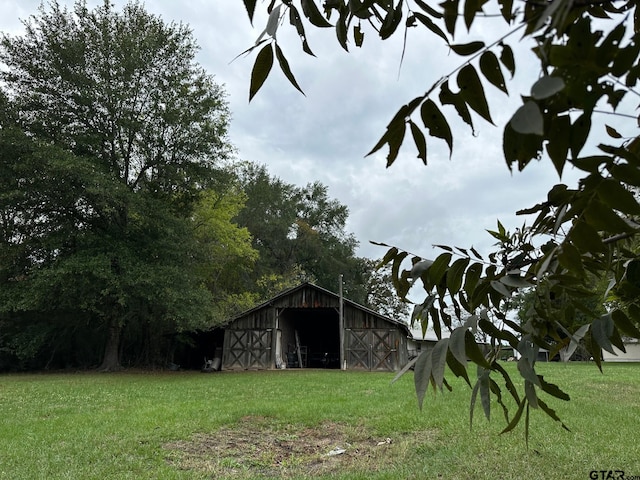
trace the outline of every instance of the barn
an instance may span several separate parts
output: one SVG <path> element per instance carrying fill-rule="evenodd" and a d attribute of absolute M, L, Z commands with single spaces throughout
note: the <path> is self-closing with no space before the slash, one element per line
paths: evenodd
<path fill-rule="evenodd" d="M 328 368 L 376 371 L 398 371 L 408 362 L 407 340 L 411 335 L 407 325 L 402 322 L 386 317 L 330 291 L 310 283 L 304 283 L 296 287 L 284 291 L 264 303 L 245 312 L 228 322 L 224 328 L 224 342 L 222 352 L 222 369 L 227 370 L 298 368 Z"/>

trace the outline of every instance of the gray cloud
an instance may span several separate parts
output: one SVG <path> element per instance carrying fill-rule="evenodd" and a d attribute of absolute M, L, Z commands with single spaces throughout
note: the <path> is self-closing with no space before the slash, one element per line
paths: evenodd
<path fill-rule="evenodd" d="M 288 27 L 279 33 L 279 39 L 306 97 L 293 88 L 275 65 L 271 76 L 255 99 L 248 104 L 249 78 L 255 55 L 230 61 L 253 43 L 264 25 L 264 14 L 260 13 L 251 27 L 241 1 L 189 1 L 154 0 L 146 3 L 147 8 L 167 20 L 190 24 L 201 49 L 198 60 L 226 88 L 233 118 L 230 135 L 240 158 L 266 164 L 272 174 L 299 185 L 318 180 L 329 186 L 329 194 L 350 208 L 350 216 L 347 227 L 361 241 L 359 255 L 379 258 L 385 250 L 371 245 L 368 240 L 386 242 L 427 257 L 435 255 L 432 244 L 449 244 L 461 247 L 473 246 L 486 254 L 494 241 L 484 230 L 495 228 L 498 217 L 511 230 L 524 221 L 512 215 L 515 211 L 543 200 L 548 188 L 558 181 L 548 161 L 534 166 L 523 173 L 510 174 L 501 156 L 502 127 L 508 120 L 536 72 L 524 67 L 510 87 L 512 96 L 507 97 L 488 84 L 485 88 L 492 104 L 500 106 L 492 111 L 497 128 L 476 119 L 475 137 L 468 127 L 458 120 L 452 122 L 455 137 L 452 161 L 445 143 L 436 139 L 429 142 L 429 166 L 422 166 L 410 139 L 393 167 L 386 169 L 385 151 L 366 157 L 399 107 L 424 91 L 441 76 L 455 69 L 461 59 L 448 53 L 441 44 L 418 30 L 411 30 L 401 72 L 398 76 L 402 46 L 401 37 L 384 43 L 368 31 L 364 49 L 351 48 L 351 54 L 338 47 L 333 30 L 308 30 L 311 47 L 319 58 L 312 58 L 302 52 L 296 35 Z M 0 26 L 3 31 L 15 33 L 20 29 L 18 19 L 35 12 L 39 1 L 2 0 Z M 497 38 L 500 34 L 485 26 L 487 38 Z M 516 54 L 526 56 L 526 45 L 522 45 Z"/>

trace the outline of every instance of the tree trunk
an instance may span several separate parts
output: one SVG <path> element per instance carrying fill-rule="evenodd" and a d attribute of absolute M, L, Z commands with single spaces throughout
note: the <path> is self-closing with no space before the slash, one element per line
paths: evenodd
<path fill-rule="evenodd" d="M 112 318 L 109 325 L 104 354 L 103 361 L 99 369 L 101 371 L 107 372 L 120 370 L 122 368 L 120 364 L 119 354 L 120 342 L 122 327 L 118 321 Z"/>

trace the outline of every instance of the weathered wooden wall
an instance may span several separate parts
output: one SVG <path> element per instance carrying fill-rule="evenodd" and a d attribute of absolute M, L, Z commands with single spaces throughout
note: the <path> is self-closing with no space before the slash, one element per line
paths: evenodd
<path fill-rule="evenodd" d="M 234 320 L 226 327 L 223 357 L 223 368 L 228 370 L 247 369 L 276 369 L 276 359 L 286 361 L 284 349 L 293 337 L 291 321 L 278 322 L 278 315 L 287 309 L 330 309 L 334 319 L 339 307 L 340 300 L 336 295 L 310 284 L 305 284 L 298 288 L 276 297 L 269 302 L 247 312 Z M 345 300 L 343 309 L 344 327 L 344 352 L 347 369 L 397 371 L 408 361 L 407 344 L 408 330 L 399 324 L 351 302 Z M 322 322 L 316 319 L 319 329 L 323 328 Z"/>

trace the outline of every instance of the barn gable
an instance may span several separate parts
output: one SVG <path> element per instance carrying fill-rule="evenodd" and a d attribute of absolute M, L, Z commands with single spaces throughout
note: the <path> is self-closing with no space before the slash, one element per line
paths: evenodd
<path fill-rule="evenodd" d="M 293 368 L 338 368 L 364 370 L 397 371 L 408 361 L 407 348 L 407 338 L 411 336 L 408 327 L 403 323 L 386 317 L 347 299 L 341 299 L 339 295 L 310 283 L 305 283 L 282 292 L 268 301 L 238 316 L 226 324 L 225 330 L 222 365 L 226 370 Z"/>

